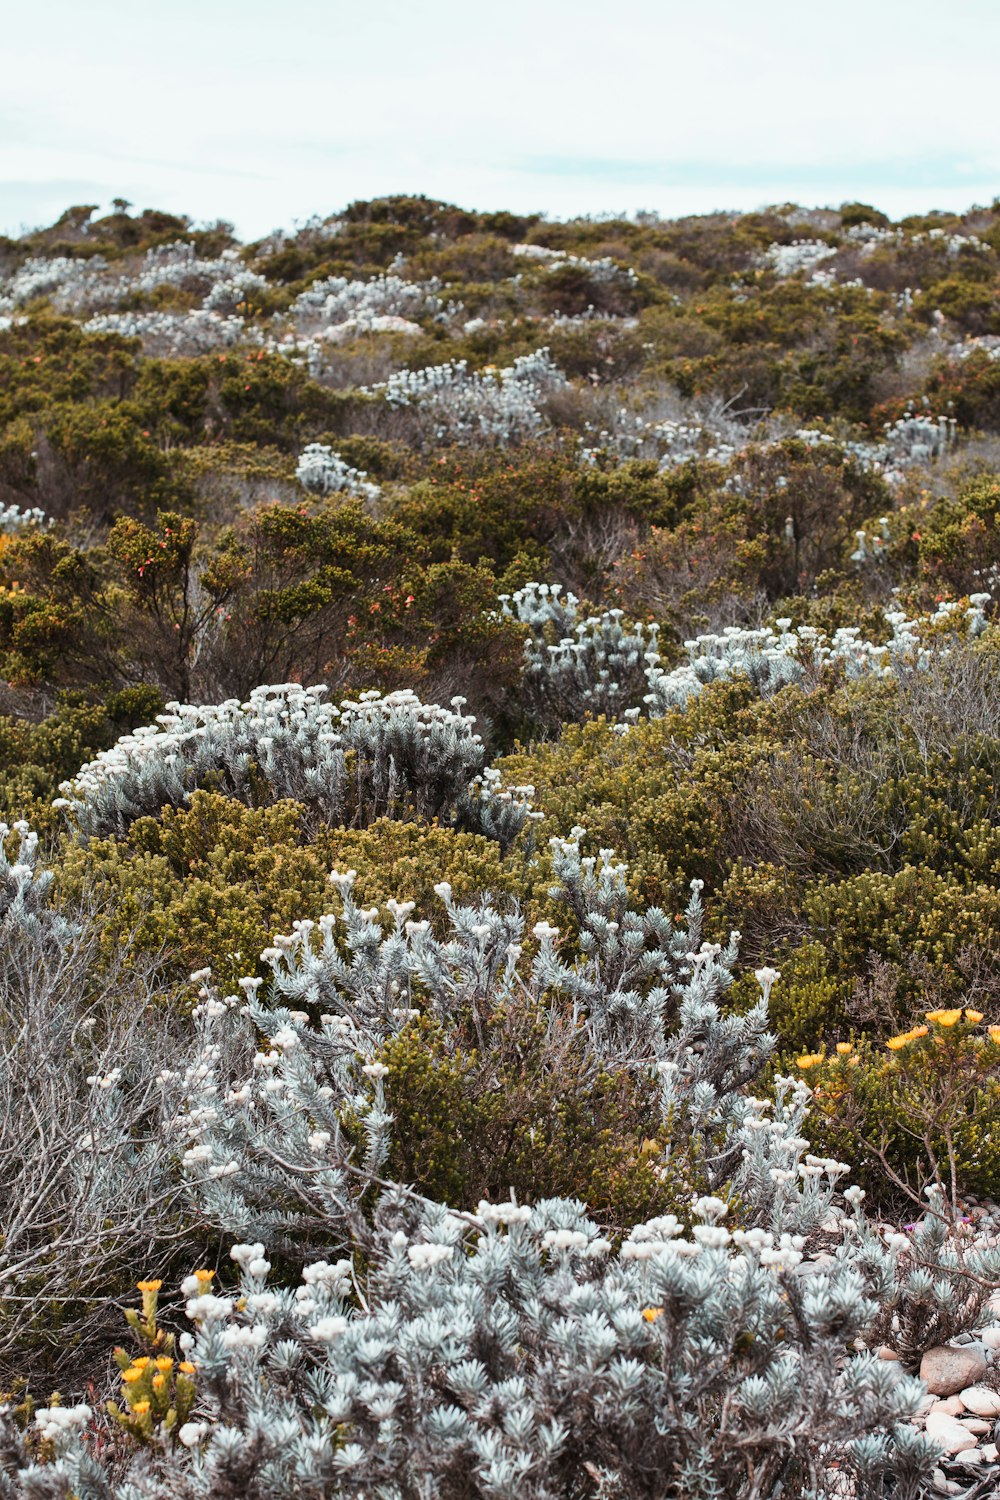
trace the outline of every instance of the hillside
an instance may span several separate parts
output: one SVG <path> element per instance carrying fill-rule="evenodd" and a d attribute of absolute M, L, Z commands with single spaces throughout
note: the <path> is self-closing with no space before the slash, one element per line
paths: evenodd
<path fill-rule="evenodd" d="M 0 1090 L 6 1128 L 0 1164 L 0 1496 L 423 1500 L 768 1500 L 772 1497 L 986 1495 L 1000 1405 L 1000 1247 L 1000 374 L 1000 206 L 893 221 L 872 207 L 561 222 L 410 198 L 365 201 L 257 243 L 156 210 L 71 208 L 51 227 L 0 242 Z"/>

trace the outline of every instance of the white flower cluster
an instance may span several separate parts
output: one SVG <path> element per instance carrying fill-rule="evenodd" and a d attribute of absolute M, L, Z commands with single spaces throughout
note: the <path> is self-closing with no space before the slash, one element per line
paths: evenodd
<path fill-rule="evenodd" d="M 561 597 L 560 585 L 531 583 L 511 595 L 500 595 L 501 613 L 529 626 L 530 634 L 525 646 L 525 670 L 521 703 L 530 717 L 549 728 L 596 713 L 616 718 L 638 698 L 648 667 L 660 661 L 657 645 L 658 626 L 628 628 L 622 624 L 623 610 L 614 608 L 597 615 L 581 617 L 578 598 L 570 592 Z"/>
<path fill-rule="evenodd" d="M 26 261 L 11 275 L 0 282 L 0 313 L 10 314 L 38 297 L 60 294 L 60 301 L 71 302 L 83 295 L 86 288 L 90 287 L 98 273 L 106 269 L 106 262 L 99 258 L 92 259 L 61 257 L 33 258 Z"/>
<path fill-rule="evenodd" d="M 688 661 L 668 671 L 653 663 L 646 673 L 650 691 L 643 699 L 651 717 L 659 717 L 674 708 L 682 707 L 709 682 L 738 673 L 749 677 L 762 693 L 770 693 L 831 661 L 842 663 L 849 678 L 870 674 L 889 676 L 901 664 L 922 669 L 928 665 L 933 651 L 946 651 L 948 647 L 928 638 L 946 625 L 971 637 L 980 634 L 986 624 L 984 611 L 991 595 L 976 594 L 966 609 L 957 601 L 942 601 L 933 615 L 911 619 L 896 608 L 883 612 L 892 633 L 888 642 L 878 645 L 862 638 L 859 627 L 839 627 L 829 639 L 814 626 L 791 627 L 790 619 L 777 620 L 776 628 L 766 627 L 756 630 L 728 627 L 719 634 L 706 634 L 684 643 Z M 638 717 L 639 709 L 626 710 L 626 719 Z"/>
<path fill-rule="evenodd" d="M 421 331 L 418 319 L 437 316 L 441 311 L 440 282 L 434 279 L 421 284 L 409 282 L 394 273 L 380 275 L 368 281 L 331 277 L 315 282 L 299 295 L 292 305 L 291 314 L 299 328 L 314 330 L 346 330 L 351 334 L 364 331 Z"/>
<path fill-rule="evenodd" d="M 33 1464 L 9 1408 L 0 1410 L 0 1475 L 12 1495 L 81 1492 L 125 1500 L 139 1491 L 151 1500 L 199 1500 L 240 1491 L 248 1450 L 271 1495 L 341 1493 L 448 1494 L 461 1476 L 462 1492 L 488 1500 L 540 1500 L 576 1492 L 580 1464 L 596 1468 L 606 1495 L 639 1496 L 652 1471 L 662 1492 L 729 1500 L 774 1494 L 791 1461 L 817 1478 L 813 1493 L 838 1494 L 846 1478 L 857 1500 L 907 1493 L 930 1475 L 938 1447 L 909 1424 L 924 1388 L 868 1353 L 843 1352 L 877 1313 L 877 1303 L 854 1268 L 835 1260 L 801 1286 L 749 1235 L 737 1246 L 716 1223 L 712 1203 L 688 1236 L 666 1218 L 635 1227 L 618 1256 L 578 1205 L 555 1200 L 540 1203 L 526 1219 L 461 1220 L 436 1205 L 415 1213 L 389 1198 L 357 1261 L 330 1277 L 305 1274 L 298 1285 L 271 1287 L 266 1273 L 241 1260 L 238 1296 L 192 1298 L 182 1347 L 198 1372 L 200 1420 L 186 1424 L 178 1444 L 147 1447 L 113 1474 L 86 1445 L 87 1409 L 47 1408 L 39 1418 L 52 1427 L 57 1453 L 47 1469 Z M 46 1476 L 64 1489 L 39 1490 Z"/>
<path fill-rule="evenodd" d="M 45 512 L 36 506 L 22 510 L 17 503 L 9 505 L 0 504 L 0 534 L 15 535 L 30 531 L 46 529 L 54 525 L 54 519 L 47 516 Z"/>
<path fill-rule="evenodd" d="M 324 496 L 335 493 L 344 493 L 352 497 L 373 500 L 377 499 L 381 493 L 380 487 L 368 481 L 367 473 L 351 467 L 328 445 L 313 443 L 306 446 L 299 458 L 296 469 L 296 477 L 306 490 L 315 495 Z"/>
<path fill-rule="evenodd" d="M 153 725 L 140 727 L 83 767 L 73 780 L 62 784 L 57 802 L 83 836 L 123 835 L 137 817 L 156 814 L 165 805 L 180 806 L 207 777 L 250 806 L 260 797 L 262 779 L 270 801 L 293 798 L 334 826 L 343 823 L 349 797 L 356 799 L 351 816 L 364 824 L 379 816 L 455 820 L 474 831 L 486 831 L 472 784 L 483 772 L 484 751 L 473 717 L 459 712 L 465 699 L 455 699 L 451 708 L 424 704 L 408 689 L 384 695 L 372 690 L 337 706 L 325 702 L 326 687 L 291 684 L 257 687 L 245 702 L 235 699 L 207 707 L 170 703 Z M 515 795 L 506 801 L 501 840 L 508 843 L 528 818 L 530 802 Z M 349 769 L 346 758 L 351 751 L 355 765 Z"/>
<path fill-rule="evenodd" d="M 622 280 L 633 286 L 639 282 L 637 274 L 632 267 L 623 267 L 610 257 L 603 257 L 596 260 L 574 255 L 568 252 L 539 245 L 523 243 L 513 245 L 510 250 L 517 257 L 536 262 L 552 272 L 563 266 L 571 266 L 582 271 L 594 282 L 607 284 Z"/>
<path fill-rule="evenodd" d="M 391 407 L 413 409 L 434 441 L 481 442 L 504 446 L 526 440 L 542 429 L 545 420 L 538 404 L 547 393 L 565 386 L 567 382 L 545 348 L 516 359 L 513 365 L 497 370 L 489 366 L 481 372 L 469 372 L 466 361 L 462 360 L 412 371 L 399 371 L 364 393 L 381 397 Z"/>
<path fill-rule="evenodd" d="M 718 425 L 706 420 L 679 420 L 671 418 L 649 420 L 623 406 L 617 412 L 611 425 L 598 430 L 588 425 L 588 441 L 580 450 L 580 462 L 594 466 L 602 455 L 611 454 L 619 460 L 655 458 L 663 472 L 693 460 L 726 463 L 745 447 L 744 441 L 733 441 L 734 432 L 720 430 Z M 721 424 L 723 428 L 731 428 L 732 424 Z"/>
<path fill-rule="evenodd" d="M 884 425 L 884 439 L 878 443 L 855 440 L 839 441 L 818 429 L 800 429 L 795 433 L 796 438 L 810 447 L 832 446 L 835 442 L 866 471 L 880 474 L 892 488 L 899 487 L 910 468 L 928 465 L 955 448 L 958 441 L 957 421 L 952 417 L 934 416 L 910 406 L 903 417 Z"/>
<path fill-rule="evenodd" d="M 247 340 L 249 335 L 242 317 L 203 308 L 182 313 L 159 311 L 100 313 L 89 319 L 84 325 L 85 331 L 92 333 L 111 333 L 142 339 L 145 353 L 155 356 L 168 357 L 192 356 L 232 348 Z"/>
<path fill-rule="evenodd" d="M 837 254 L 837 248 L 819 240 L 795 240 L 788 244 L 772 243 L 764 253 L 763 263 L 783 278 L 814 271 L 826 260 Z"/>
<path fill-rule="evenodd" d="M 247 268 L 241 268 L 215 282 L 202 305 L 205 310 L 228 315 L 235 314 L 239 309 L 258 299 L 267 292 L 268 284 L 265 278 Z"/>

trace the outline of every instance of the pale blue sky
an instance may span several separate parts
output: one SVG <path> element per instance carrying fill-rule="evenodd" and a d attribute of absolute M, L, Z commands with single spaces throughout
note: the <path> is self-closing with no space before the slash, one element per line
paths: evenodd
<path fill-rule="evenodd" d="M 813 205 L 865 198 L 895 215 L 990 201 L 1000 193 L 1000 112 L 996 103 L 1000 0 L 840 0 L 823 6 L 807 0 L 687 0 L 508 0 L 488 6 L 467 0 L 301 0 L 285 8 L 270 0 L 40 0 L 7 9 L 0 46 L 0 231 L 51 221 L 70 202 L 108 203 L 114 195 L 207 219 L 228 218 L 248 237 L 385 192 L 422 192 L 473 208 L 545 211 L 554 216 L 653 209 L 671 215 L 794 200 Z"/>

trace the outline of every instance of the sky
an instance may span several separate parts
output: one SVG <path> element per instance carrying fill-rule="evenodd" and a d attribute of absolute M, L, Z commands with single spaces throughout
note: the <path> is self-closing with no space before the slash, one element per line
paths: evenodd
<path fill-rule="evenodd" d="M 835 0 L 711 0 L 502 0 L 299 0 L 285 6 L 266 0 L 39 0 L 7 9 L 0 38 L 0 233 L 51 223 L 71 203 L 109 204 L 113 197 L 188 214 L 198 223 L 226 219 L 247 239 L 337 210 L 356 198 L 419 192 L 479 210 L 502 209 L 560 217 L 654 211 L 670 216 L 787 202 L 822 207 L 860 198 L 895 216 L 990 202 L 1000 194 L 1000 114 L 996 102 L 996 61 L 1000 54 L 1000 0 Z"/>

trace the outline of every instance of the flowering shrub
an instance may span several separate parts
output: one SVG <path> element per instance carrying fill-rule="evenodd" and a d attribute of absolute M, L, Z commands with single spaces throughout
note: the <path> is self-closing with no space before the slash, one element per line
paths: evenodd
<path fill-rule="evenodd" d="M 564 384 L 564 378 L 544 349 L 520 358 L 507 368 L 470 372 L 464 360 L 413 371 L 400 371 L 370 390 L 393 408 L 415 409 L 420 432 L 439 441 L 506 445 L 522 442 L 538 433 L 545 423 L 539 403 L 546 394 Z"/>
<path fill-rule="evenodd" d="M 894 1191 L 918 1203 L 927 1187 L 946 1194 L 951 1213 L 957 1215 L 967 1192 L 989 1192 L 998 1174 L 998 1147 L 991 1124 L 1000 1092 L 1000 1026 L 982 1027 L 983 1013 L 970 1007 L 953 1006 L 928 1011 L 919 1024 L 889 1037 L 885 1042 L 840 1043 L 835 1050 L 803 1054 L 797 1061 L 814 1084 L 831 1137 L 856 1159 L 870 1162 L 869 1172 L 885 1180 Z"/>
<path fill-rule="evenodd" d="M 58 801 L 84 836 L 124 832 L 135 819 L 184 802 L 192 791 L 208 779 L 250 806 L 292 797 L 326 822 L 362 824 L 384 815 L 457 819 L 508 845 L 523 825 L 530 809 L 526 794 L 505 789 L 483 771 L 484 750 L 471 717 L 461 715 L 462 699 L 450 709 L 423 705 L 408 691 L 385 696 L 373 691 L 335 707 L 324 702 L 325 688 L 287 684 L 257 688 L 243 705 L 237 700 L 202 708 L 174 703 L 151 725 L 122 738 L 61 788 L 66 795 Z"/>
<path fill-rule="evenodd" d="M 322 496 L 342 492 L 355 497 L 371 500 L 377 499 L 381 492 L 379 486 L 367 482 L 367 474 L 348 465 L 339 455 L 325 444 L 310 444 L 302 451 L 296 469 L 296 478 L 311 493 Z"/>
<path fill-rule="evenodd" d="M 183 1284 L 191 1330 L 181 1338 L 197 1381 L 197 1403 L 171 1440 L 131 1458 L 119 1483 L 88 1452 L 84 1434 L 92 1413 L 85 1406 L 61 1423 L 40 1412 L 54 1445 L 49 1467 L 35 1468 L 7 1409 L 1 1459 L 6 1484 L 55 1496 L 58 1485 L 103 1484 L 105 1494 L 124 1500 L 137 1479 L 150 1496 L 327 1496 L 364 1484 L 395 1495 L 414 1485 L 481 1498 L 575 1493 L 581 1466 L 598 1493 L 645 1497 L 648 1472 L 685 1495 L 735 1497 L 753 1492 L 836 1493 L 847 1476 L 856 1495 L 916 1495 L 937 1450 L 907 1423 L 923 1388 L 867 1354 L 841 1354 L 875 1311 L 857 1272 L 836 1264 L 800 1288 L 751 1236 L 732 1246 L 719 1236 L 710 1202 L 690 1238 L 664 1219 L 637 1226 L 617 1255 L 576 1204 L 548 1200 L 534 1208 L 482 1203 L 476 1216 L 415 1209 L 390 1194 L 382 1206 L 363 1272 L 352 1259 L 308 1264 L 298 1287 L 272 1287 L 264 1244 L 234 1244 L 231 1254 L 240 1267 L 239 1299 L 210 1291 L 200 1272 Z"/>
<path fill-rule="evenodd" d="M 640 624 L 629 630 L 621 624 L 623 610 L 613 609 L 598 616 L 580 617 L 579 600 L 571 592 L 561 599 L 559 585 L 529 584 L 512 595 L 501 595 L 502 613 L 528 625 L 530 633 L 525 649 L 525 673 L 522 691 L 524 708 L 529 717 L 551 729 L 568 720 L 601 713 L 617 719 L 634 701 L 641 689 L 647 665 L 658 662 L 657 628 L 654 624 L 646 634 Z"/>

